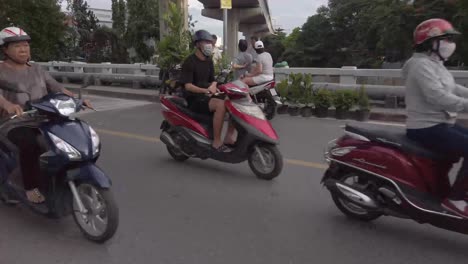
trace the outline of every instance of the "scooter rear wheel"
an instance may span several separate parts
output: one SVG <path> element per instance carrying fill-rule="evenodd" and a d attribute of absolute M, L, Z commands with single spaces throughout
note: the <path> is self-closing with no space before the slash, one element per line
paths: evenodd
<path fill-rule="evenodd" d="M 97 243 L 103 243 L 113 237 L 117 229 L 119 221 L 119 212 L 117 204 L 110 189 L 103 189 L 98 187 L 91 183 L 84 182 L 77 185 L 77 191 L 82 201 L 84 206 L 88 212 L 86 214 L 82 214 L 79 210 L 75 199 L 73 199 L 72 206 L 74 213 L 73 212 L 74 219 L 85 237 L 90 240 Z"/>
<path fill-rule="evenodd" d="M 363 221 L 371 221 L 379 218 L 382 214 L 378 212 L 371 211 L 364 208 L 349 201 L 344 200 L 336 194 L 332 193 L 332 198 L 335 204 L 341 212 L 343 212 L 346 216 Z M 340 176 L 338 180 L 351 186 L 366 184 L 367 180 L 358 175 L 354 173 L 346 174 Z"/>
<path fill-rule="evenodd" d="M 258 144 L 251 149 L 249 154 L 248 161 L 250 167 L 257 177 L 257 178 L 265 180 L 271 180 L 278 176 L 281 172 L 283 167 L 283 160 L 282 155 L 279 150 L 275 145 L 267 144 Z M 264 163 L 258 152 L 260 152 L 264 160 Z"/>
<path fill-rule="evenodd" d="M 188 159 L 189 157 L 184 154 L 180 151 L 172 147 L 168 146 L 167 145 L 167 150 L 173 159 L 179 162 L 182 162 Z"/>

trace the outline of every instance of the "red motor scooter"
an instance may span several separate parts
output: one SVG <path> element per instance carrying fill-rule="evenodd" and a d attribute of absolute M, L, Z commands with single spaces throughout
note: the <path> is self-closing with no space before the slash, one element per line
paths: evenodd
<path fill-rule="evenodd" d="M 321 182 L 329 189 L 335 205 L 345 214 L 351 217 L 366 221 L 373 220 L 383 215 L 387 215 L 412 219 L 419 223 L 427 223 L 445 229 L 461 233 L 468 234 L 468 216 L 463 217 L 444 209 L 440 204 L 449 194 L 451 187 L 448 174 L 453 164 L 459 158 L 451 158 L 445 153 L 437 153 L 424 148 L 419 144 L 407 138 L 405 128 L 401 127 L 357 123 L 345 125 L 344 136 L 329 143 L 325 156 L 330 165 Z"/>
<path fill-rule="evenodd" d="M 275 178 L 281 173 L 283 165 L 282 156 L 276 145 L 280 142 L 278 136 L 260 108 L 252 102 L 248 95 L 250 90 L 246 84 L 239 80 L 231 83 L 224 84 L 218 87 L 221 93 L 228 97 L 225 103 L 230 119 L 233 123 L 238 133 L 237 142 L 229 152 L 219 152 L 212 149 L 213 123 L 212 116 L 196 113 L 187 108 L 187 103 L 184 98 L 173 96 L 161 96 L 162 112 L 165 119 L 161 126 L 162 131 L 160 139 L 165 144 L 170 155 L 177 161 L 184 161 L 191 157 L 205 159 L 209 158 L 228 163 L 238 163 L 248 160 L 249 166 L 258 178 L 268 180 Z"/>

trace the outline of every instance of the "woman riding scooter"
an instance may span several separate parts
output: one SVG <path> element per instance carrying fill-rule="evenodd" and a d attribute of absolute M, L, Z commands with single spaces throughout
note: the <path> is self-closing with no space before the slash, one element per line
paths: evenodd
<path fill-rule="evenodd" d="M 414 46 L 415 52 L 411 59 L 407 61 L 403 69 L 405 81 L 407 113 L 407 136 L 411 139 L 448 156 L 463 157 L 464 161 L 448 198 L 441 203 L 444 208 L 464 217 L 468 217 L 468 203 L 464 201 L 468 184 L 468 129 L 455 124 L 457 112 L 468 110 L 468 88 L 456 84 L 453 76 L 446 68 L 444 64 L 452 55 L 457 47 L 452 38 L 459 34 L 448 21 L 441 19 L 430 19 L 419 24 L 414 31 Z"/>
<path fill-rule="evenodd" d="M 41 69 L 40 66 L 28 63 L 31 57 L 29 43 L 31 40 L 30 36 L 20 28 L 16 27 L 9 27 L 0 31 L 0 47 L 4 56 L 4 62 L 0 64 L 0 81 L 6 82 L 18 87 L 21 90 L 31 95 L 29 99 L 26 94 L 12 93 L 0 90 L 0 117 L 4 117 L 11 114 L 21 115 L 26 101 L 42 98 L 45 94 L 61 92 L 73 97 L 73 94 L 56 81 L 46 72 Z M 23 176 L 23 180 L 28 200 L 33 203 L 42 203 L 45 198 L 38 190 L 39 178 L 39 162 L 38 158 L 41 150 L 37 141 L 38 132 L 32 128 L 19 128 L 9 133 L 8 137 L 20 148 L 20 163 Z"/>

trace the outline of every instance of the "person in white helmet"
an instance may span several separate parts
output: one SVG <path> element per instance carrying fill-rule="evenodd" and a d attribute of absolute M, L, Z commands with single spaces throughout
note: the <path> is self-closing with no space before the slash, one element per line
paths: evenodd
<path fill-rule="evenodd" d="M 0 31 L 0 49 L 3 54 L 4 62 L 0 63 L 0 83 L 8 83 L 29 94 L 31 100 L 38 99 L 50 93 L 61 92 L 73 97 L 73 93 L 64 88 L 61 84 L 56 81 L 46 72 L 37 65 L 28 63 L 31 57 L 29 43 L 31 40 L 30 36 L 20 28 L 16 27 L 9 27 Z M 11 131 L 8 136 L 12 142 L 16 144 L 19 149 L 20 165 L 23 176 L 23 182 L 27 198 L 33 203 L 42 203 L 45 199 L 38 189 L 40 172 L 39 165 L 39 158 L 41 150 L 37 141 L 39 133 L 36 129 L 30 128 L 18 128 Z M 0 88 L 0 117 L 16 114 L 17 115 L 22 115 L 24 106 L 29 99 L 28 95 L 24 93 L 15 93 L 4 90 Z"/>
<path fill-rule="evenodd" d="M 254 86 L 270 81 L 274 79 L 273 60 L 271 54 L 265 51 L 263 41 L 257 41 L 254 48 L 257 54 L 258 54 L 256 60 L 256 65 L 251 73 L 247 73 L 242 80 L 244 82 L 250 86 Z"/>

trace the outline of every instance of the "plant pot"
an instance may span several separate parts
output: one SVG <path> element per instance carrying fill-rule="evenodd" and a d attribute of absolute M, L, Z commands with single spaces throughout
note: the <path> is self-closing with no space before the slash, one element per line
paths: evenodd
<path fill-rule="evenodd" d="M 336 109 L 335 114 L 335 118 L 338 119 L 345 119 L 349 118 L 349 110 L 345 109 Z"/>
<path fill-rule="evenodd" d="M 300 108 L 298 107 L 290 107 L 292 106 L 288 107 L 288 112 L 290 116 L 298 116 L 300 113 Z"/>
<path fill-rule="evenodd" d="M 277 108 L 277 113 L 280 114 L 287 114 L 288 112 L 288 105 L 283 105 Z"/>
<path fill-rule="evenodd" d="M 320 118 L 324 118 L 328 116 L 328 108 L 318 107 L 316 108 L 315 109 L 315 115 Z"/>
<path fill-rule="evenodd" d="M 313 108 L 309 107 L 304 107 L 300 109 L 300 113 L 302 117 L 309 117 L 313 115 Z"/>
<path fill-rule="evenodd" d="M 370 110 L 357 110 L 356 113 L 356 120 L 360 121 L 362 121 L 360 122 L 369 120 L 370 114 Z"/>

